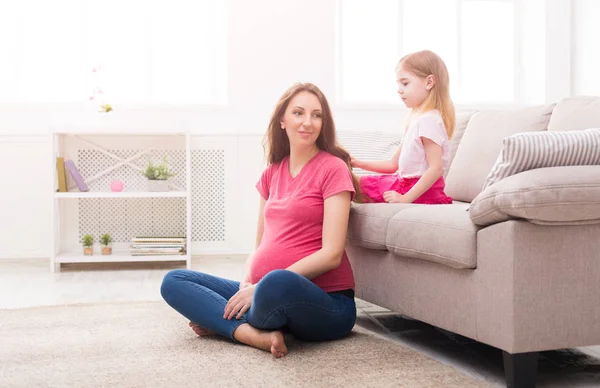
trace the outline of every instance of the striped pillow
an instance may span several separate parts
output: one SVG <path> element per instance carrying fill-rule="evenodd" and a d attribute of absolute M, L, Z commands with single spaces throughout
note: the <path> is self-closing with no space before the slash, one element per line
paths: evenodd
<path fill-rule="evenodd" d="M 600 165 L 600 129 L 588 129 L 584 130 L 564 131 L 524 132 L 503 138 L 503 148 L 483 187 L 484 190 L 493 184 L 505 178 L 527 170 L 548 167 L 585 165 Z"/>
<path fill-rule="evenodd" d="M 354 158 L 360 160 L 390 160 L 399 147 L 403 135 L 384 132 L 374 132 L 342 131 L 337 132 L 337 140 L 350 154 Z M 358 176 L 365 175 L 374 174 L 373 172 L 367 171 L 357 168 L 353 168 L 354 174 Z"/>

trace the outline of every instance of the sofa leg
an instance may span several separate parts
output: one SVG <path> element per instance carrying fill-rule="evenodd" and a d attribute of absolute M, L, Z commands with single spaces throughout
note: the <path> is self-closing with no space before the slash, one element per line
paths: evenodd
<path fill-rule="evenodd" d="M 508 388 L 535 388 L 538 365 L 538 352 L 511 354 L 503 350 L 503 358 L 505 375 Z"/>

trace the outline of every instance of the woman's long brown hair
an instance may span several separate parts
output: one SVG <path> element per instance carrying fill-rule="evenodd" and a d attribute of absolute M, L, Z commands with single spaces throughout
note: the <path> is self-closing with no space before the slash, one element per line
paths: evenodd
<path fill-rule="evenodd" d="M 281 162 L 285 157 L 290 155 L 290 144 L 286 131 L 281 128 L 281 121 L 286 110 L 292 98 L 302 91 L 306 91 L 315 95 L 320 102 L 322 109 L 322 125 L 320 134 L 315 143 L 319 149 L 329 153 L 343 160 L 347 165 L 351 175 L 355 192 L 354 202 L 364 202 L 364 197 L 360 190 L 359 181 L 352 171 L 349 153 L 341 146 L 337 142 L 335 125 L 329 104 L 325 96 L 317 86 L 311 83 L 296 83 L 289 88 L 280 98 L 276 105 L 270 121 L 268 129 L 263 144 L 268 164 L 277 163 Z"/>

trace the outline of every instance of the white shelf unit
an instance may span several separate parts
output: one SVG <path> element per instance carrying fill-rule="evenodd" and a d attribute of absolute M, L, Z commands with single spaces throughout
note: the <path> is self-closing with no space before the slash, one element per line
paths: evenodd
<path fill-rule="evenodd" d="M 167 192 L 90 192 L 55 192 L 55 198 L 187 198 L 188 194 L 186 191 L 169 191 Z"/>
<path fill-rule="evenodd" d="M 58 272 L 62 263 L 143 262 L 185 261 L 187 269 L 191 269 L 191 227 L 192 223 L 191 168 L 191 138 L 188 132 L 119 133 L 57 132 L 53 134 L 53 148 L 51 165 L 53 169 L 52 209 L 53 213 L 50 266 L 51 272 Z M 130 254 L 131 239 L 135 237 L 173 237 L 186 236 L 186 252 L 182 255 L 153 255 L 135 256 Z M 171 191 L 159 192 L 146 192 L 146 178 L 141 175 L 148 161 L 160 162 L 165 155 L 176 176 L 171 181 Z M 55 158 L 59 156 L 74 161 L 90 190 L 86 192 L 80 192 L 66 170 L 68 192 L 58 192 L 58 178 Z M 102 255 L 98 239 L 102 233 L 108 233 L 114 238 L 112 255 Z M 90 256 L 84 255 L 81 240 L 82 234 L 91 234 L 95 237 L 94 254 Z M 125 184 L 122 192 L 110 192 L 110 181 L 120 179 Z"/>

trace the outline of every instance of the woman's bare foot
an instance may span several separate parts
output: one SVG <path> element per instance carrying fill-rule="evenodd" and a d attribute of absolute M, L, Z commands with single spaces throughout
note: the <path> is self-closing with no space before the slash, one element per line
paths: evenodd
<path fill-rule="evenodd" d="M 237 328 L 234 333 L 234 338 L 238 341 L 243 343 L 272 353 L 275 358 L 279 358 L 285 356 L 288 352 L 284 339 L 284 334 L 280 331 L 265 331 L 252 327 L 249 323 L 244 323 Z"/>
<path fill-rule="evenodd" d="M 277 358 L 284 357 L 287 353 L 287 347 L 286 347 L 283 333 L 280 331 L 275 331 L 271 333 L 271 346 L 270 350 L 273 355 Z"/>
<path fill-rule="evenodd" d="M 196 334 L 201 337 L 206 336 L 214 335 L 215 333 L 207 329 L 200 326 L 195 323 L 190 321 L 189 324 L 189 325 Z"/>

